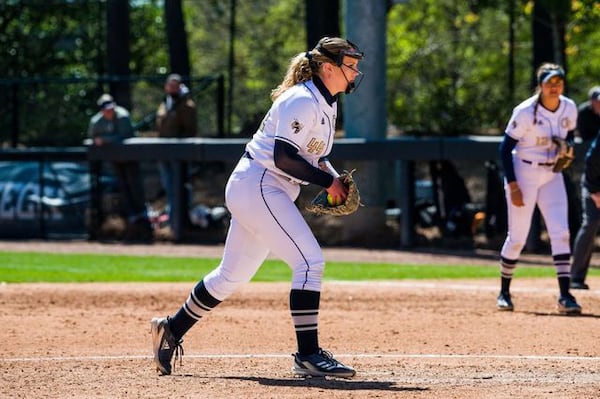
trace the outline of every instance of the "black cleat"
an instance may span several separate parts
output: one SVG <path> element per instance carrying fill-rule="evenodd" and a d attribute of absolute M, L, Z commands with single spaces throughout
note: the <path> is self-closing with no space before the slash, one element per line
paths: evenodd
<path fill-rule="evenodd" d="M 574 297 L 570 294 L 564 296 L 560 296 L 558 299 L 558 303 L 557 305 L 559 313 L 564 314 L 572 315 L 573 314 L 581 314 L 582 309 L 580 305 L 576 301 Z"/>
<path fill-rule="evenodd" d="M 575 281 L 571 281 L 570 284 L 570 288 L 573 289 L 589 290 L 589 285 L 583 282 Z"/>
<path fill-rule="evenodd" d="M 335 359 L 332 354 L 319 348 L 316 353 L 308 355 L 301 355 L 298 353 L 294 354 L 294 361 L 292 370 L 295 375 L 307 377 L 321 377 L 328 376 L 346 378 L 352 378 L 357 372 L 352 368 L 344 365 Z"/>
<path fill-rule="evenodd" d="M 513 311 L 514 307 L 512 302 L 510 293 L 506 292 L 500 292 L 500 293 L 497 299 L 497 309 L 503 311 Z"/>
<path fill-rule="evenodd" d="M 153 318 L 151 321 L 151 330 L 153 345 L 154 361 L 156 365 L 157 371 L 164 375 L 170 375 L 172 370 L 171 363 L 174 354 L 175 356 L 175 362 L 179 357 L 181 365 L 181 359 L 183 355 L 182 339 L 176 341 L 171 332 L 168 323 L 170 318 L 166 317 L 167 318 Z"/>

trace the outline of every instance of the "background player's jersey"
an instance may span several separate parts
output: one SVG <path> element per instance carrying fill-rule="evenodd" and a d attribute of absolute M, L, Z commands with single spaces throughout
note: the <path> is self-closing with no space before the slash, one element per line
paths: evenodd
<path fill-rule="evenodd" d="M 571 99 L 561 95 L 559 108 L 553 112 L 546 109 L 540 104 L 536 105 L 538 101 L 538 95 L 534 95 L 515 107 L 506 129 L 506 134 L 518 141 L 513 154 L 518 158 L 537 163 L 550 163 L 555 161 L 556 147 L 552 141 L 552 137 L 566 138 L 568 132 L 575 129 L 577 120 L 577 107 Z"/>
<path fill-rule="evenodd" d="M 337 107 L 337 103 L 329 105 L 312 81 L 307 81 L 293 86 L 276 99 L 251 141 L 247 144 L 246 149 L 254 159 L 268 169 L 302 184 L 308 184 L 296 179 L 275 166 L 273 157 L 275 140 L 282 140 L 298 149 L 298 154 L 314 166 L 318 168 L 318 160 L 330 153 L 334 140 Z"/>

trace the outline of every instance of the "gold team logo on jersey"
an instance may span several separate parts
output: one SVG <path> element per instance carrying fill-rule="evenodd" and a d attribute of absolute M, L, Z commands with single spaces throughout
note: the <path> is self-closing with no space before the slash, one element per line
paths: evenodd
<path fill-rule="evenodd" d="M 567 118 L 562 118 L 560 122 L 562 128 L 567 129 L 569 128 L 571 124 L 569 119 Z"/>
<path fill-rule="evenodd" d="M 307 150 L 309 153 L 320 154 L 322 153 L 325 147 L 325 142 L 321 140 L 318 140 L 313 137 L 308 143 L 307 146 Z"/>
<path fill-rule="evenodd" d="M 298 134 L 303 127 L 303 126 L 297 119 L 293 119 L 295 120 L 291 123 L 291 127 L 292 129 L 294 134 Z"/>
<path fill-rule="evenodd" d="M 550 142 L 550 138 L 546 136 L 537 136 L 536 139 L 536 145 L 539 146 L 547 147 L 548 146 Z"/>

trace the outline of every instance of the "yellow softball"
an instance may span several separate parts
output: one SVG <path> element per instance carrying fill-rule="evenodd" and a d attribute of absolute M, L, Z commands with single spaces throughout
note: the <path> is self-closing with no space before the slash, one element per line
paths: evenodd
<path fill-rule="evenodd" d="M 331 194 L 328 194 L 327 196 L 327 200 L 328 204 L 332 206 L 336 206 L 340 204 L 339 203 L 335 201 Z"/>

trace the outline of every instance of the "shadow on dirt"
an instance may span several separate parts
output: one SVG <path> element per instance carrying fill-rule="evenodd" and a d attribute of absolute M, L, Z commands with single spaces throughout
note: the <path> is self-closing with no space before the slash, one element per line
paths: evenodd
<path fill-rule="evenodd" d="M 600 319 L 600 315 L 588 313 L 588 314 L 584 313 L 578 314 L 564 314 L 545 312 L 522 312 L 520 313 L 528 314 L 536 316 L 557 317 L 579 318 L 595 318 Z"/>
<path fill-rule="evenodd" d="M 395 382 L 389 381 L 365 381 L 319 378 L 292 378 L 288 379 L 280 378 L 248 377 L 238 376 L 225 376 L 219 378 L 226 379 L 257 382 L 261 385 L 269 386 L 296 387 L 314 387 L 324 389 L 353 391 L 358 390 L 390 391 L 394 392 L 415 391 L 428 391 L 430 388 L 402 386 L 397 386 Z"/>

